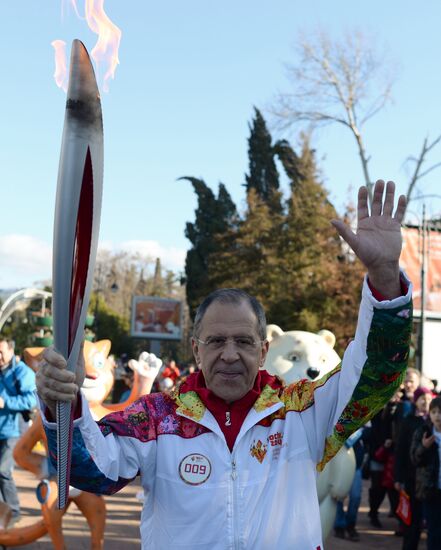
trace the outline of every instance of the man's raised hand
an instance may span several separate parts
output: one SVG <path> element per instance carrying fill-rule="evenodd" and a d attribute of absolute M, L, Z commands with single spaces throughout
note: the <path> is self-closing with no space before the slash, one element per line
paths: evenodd
<path fill-rule="evenodd" d="M 375 185 L 371 210 L 369 214 L 367 187 L 359 188 L 357 213 L 358 217 L 356 234 L 342 220 L 332 220 L 332 223 L 342 237 L 349 245 L 367 269 L 370 282 L 385 298 L 391 299 L 401 295 L 401 291 L 399 275 L 399 260 L 402 245 L 401 226 L 406 207 L 406 198 L 401 194 L 394 214 L 395 194 L 395 184 L 391 181 L 387 182 L 385 195 L 383 200 L 385 184 L 383 180 L 378 180 Z"/>

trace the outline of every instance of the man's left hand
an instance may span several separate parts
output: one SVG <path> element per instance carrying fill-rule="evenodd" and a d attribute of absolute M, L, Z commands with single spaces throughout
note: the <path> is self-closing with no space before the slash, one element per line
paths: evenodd
<path fill-rule="evenodd" d="M 369 214 L 367 187 L 361 187 L 358 194 L 358 221 L 356 233 L 340 220 L 332 220 L 332 223 L 342 237 L 349 245 L 368 270 L 368 276 L 371 283 L 386 299 L 392 299 L 401 295 L 401 290 L 399 274 L 399 260 L 402 245 L 401 226 L 406 206 L 406 199 L 402 194 L 399 198 L 394 216 L 393 212 L 395 199 L 395 184 L 391 180 L 387 183 L 385 196 L 383 201 L 385 184 L 383 180 L 378 180 L 375 185 L 371 210 Z"/>
<path fill-rule="evenodd" d="M 0 399 L 0 409 L 3 409 L 5 406 L 5 402 L 3 398 L 1 396 Z"/>

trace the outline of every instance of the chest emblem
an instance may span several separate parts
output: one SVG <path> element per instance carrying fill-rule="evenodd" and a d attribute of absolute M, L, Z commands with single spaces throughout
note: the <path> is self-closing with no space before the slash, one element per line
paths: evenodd
<path fill-rule="evenodd" d="M 179 465 L 179 475 L 184 482 L 190 485 L 196 486 L 205 483 L 211 475 L 211 464 L 208 458 L 203 455 L 194 453 L 186 456 L 181 461 Z"/>
<path fill-rule="evenodd" d="M 265 444 L 259 439 L 257 442 L 254 439 L 253 444 L 250 448 L 250 454 L 257 459 L 259 463 L 262 463 L 267 453 L 267 445 Z"/>

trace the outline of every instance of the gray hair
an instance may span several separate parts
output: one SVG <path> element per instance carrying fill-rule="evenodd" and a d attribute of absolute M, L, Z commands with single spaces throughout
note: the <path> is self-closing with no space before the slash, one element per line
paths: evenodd
<path fill-rule="evenodd" d="M 257 299 L 241 289 L 233 288 L 225 288 L 223 289 L 219 289 L 209 294 L 199 306 L 196 312 L 193 329 L 193 336 L 198 337 L 200 333 L 203 318 L 208 308 L 212 303 L 217 302 L 224 304 L 234 304 L 238 305 L 243 302 L 245 302 L 249 304 L 256 316 L 258 332 L 259 336 L 262 341 L 266 339 L 266 316 L 262 305 Z"/>

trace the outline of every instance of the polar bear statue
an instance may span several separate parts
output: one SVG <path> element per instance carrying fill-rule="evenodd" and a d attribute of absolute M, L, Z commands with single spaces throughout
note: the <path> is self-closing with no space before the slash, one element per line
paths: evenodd
<path fill-rule="evenodd" d="M 320 378 L 329 372 L 340 363 L 340 356 L 334 351 L 335 339 L 334 334 L 327 330 L 322 330 L 317 333 L 313 333 L 302 331 L 284 331 L 276 325 L 267 325 L 267 337 L 270 344 L 264 367 L 271 374 L 280 376 L 288 384 L 304 379 L 316 380 Z M 355 458 L 352 448 L 343 447 L 338 453 L 326 466 L 317 479 L 317 490 L 320 507 L 320 513 L 323 536 L 325 540 L 334 526 L 336 512 L 336 501 L 345 497 L 349 492 L 355 472 Z"/>

